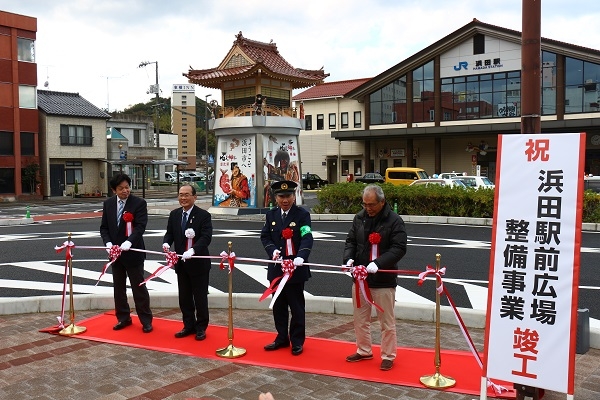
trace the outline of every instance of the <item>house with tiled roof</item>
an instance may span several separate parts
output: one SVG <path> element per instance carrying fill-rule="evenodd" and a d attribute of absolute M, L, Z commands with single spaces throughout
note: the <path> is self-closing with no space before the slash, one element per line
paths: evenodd
<path fill-rule="evenodd" d="M 340 142 L 332 138 L 331 132 L 339 130 L 351 134 L 352 131 L 364 129 L 364 105 L 356 100 L 346 97 L 347 93 L 368 82 L 371 78 L 365 78 L 324 83 L 310 88 L 298 94 L 293 97 L 301 118 L 305 119 L 305 129 L 300 132 L 299 144 L 302 155 L 302 169 L 304 173 L 312 173 L 316 174 L 332 183 L 347 179 L 352 176 L 361 175 L 364 170 L 363 160 L 364 144 L 360 141 L 348 141 Z"/>
<path fill-rule="evenodd" d="M 42 90 L 38 90 L 40 160 L 42 184 L 42 193 L 45 198 L 74 194 L 76 180 L 79 194 L 108 193 L 107 161 L 107 144 L 106 135 L 107 121 L 111 116 L 76 93 Z"/>

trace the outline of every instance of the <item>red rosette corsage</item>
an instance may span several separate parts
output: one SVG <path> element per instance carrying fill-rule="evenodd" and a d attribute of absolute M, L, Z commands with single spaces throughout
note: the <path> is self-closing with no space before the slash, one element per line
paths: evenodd
<path fill-rule="evenodd" d="M 292 240 L 293 234 L 293 230 L 290 228 L 286 228 L 282 231 L 282 235 L 285 240 L 285 246 L 286 256 L 291 256 L 295 254 L 295 252 Z"/>
<path fill-rule="evenodd" d="M 293 230 L 290 228 L 286 228 L 282 231 L 282 235 L 284 239 L 291 239 L 293 236 Z"/>
<path fill-rule="evenodd" d="M 369 242 L 372 244 L 379 244 L 381 241 L 381 235 L 379 234 L 380 233 L 374 232 L 369 235 Z"/>
<path fill-rule="evenodd" d="M 126 236 L 130 236 L 132 233 L 132 223 L 134 219 L 134 217 L 132 213 L 125 211 L 122 217 L 123 219 L 126 223 Z"/>

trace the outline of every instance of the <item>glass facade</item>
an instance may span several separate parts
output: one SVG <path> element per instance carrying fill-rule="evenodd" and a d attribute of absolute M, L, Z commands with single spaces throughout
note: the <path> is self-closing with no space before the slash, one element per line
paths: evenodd
<path fill-rule="evenodd" d="M 565 68 L 566 72 L 565 81 L 565 113 L 595 112 L 600 111 L 599 102 L 600 104 L 600 65 L 568 57 L 565 58 Z"/>

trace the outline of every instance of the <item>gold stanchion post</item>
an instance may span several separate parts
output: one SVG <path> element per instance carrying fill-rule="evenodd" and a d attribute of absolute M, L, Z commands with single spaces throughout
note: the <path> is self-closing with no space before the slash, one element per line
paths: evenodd
<path fill-rule="evenodd" d="M 456 380 L 450 377 L 445 377 L 440 374 L 441 361 L 440 348 L 440 294 L 438 290 L 442 284 L 441 280 L 437 274 L 439 273 L 441 256 L 438 252 L 436 255 L 436 327 L 435 354 L 435 358 L 434 362 L 436 370 L 433 375 L 425 375 L 420 378 L 420 382 L 427 387 L 437 389 L 443 389 L 452 387 L 456 384 Z"/>
<path fill-rule="evenodd" d="M 59 334 L 68 336 L 73 335 L 79 334 L 85 332 L 87 328 L 75 325 L 75 312 L 73 294 L 73 275 L 72 258 L 71 249 L 67 247 L 66 251 L 69 258 L 68 260 L 69 278 L 69 288 L 70 292 L 69 296 L 70 304 L 70 325 L 59 331 Z M 68 236 L 67 243 L 71 244 L 71 233 L 69 232 Z"/>
<path fill-rule="evenodd" d="M 232 281 L 233 277 L 233 269 L 230 268 L 228 275 L 228 289 L 229 293 L 228 304 L 229 319 L 228 324 L 228 333 L 229 345 L 223 348 L 216 350 L 216 354 L 221 357 L 228 358 L 235 358 L 240 357 L 246 354 L 246 349 L 242 348 L 236 348 L 233 344 L 233 339 L 234 335 L 233 328 L 233 314 L 232 297 L 233 285 Z M 230 240 L 228 243 L 228 251 L 230 255 L 232 248 L 232 243 Z"/>

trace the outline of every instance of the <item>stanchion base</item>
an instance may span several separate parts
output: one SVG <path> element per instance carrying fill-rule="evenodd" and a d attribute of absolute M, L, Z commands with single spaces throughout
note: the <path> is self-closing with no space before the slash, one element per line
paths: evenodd
<path fill-rule="evenodd" d="M 79 334 L 84 332 L 88 329 L 85 327 L 77 326 L 73 324 L 71 324 L 58 332 L 60 335 L 64 335 L 67 336 Z"/>
<path fill-rule="evenodd" d="M 227 347 L 219 349 L 216 352 L 217 355 L 221 357 L 228 358 L 235 358 L 240 357 L 246 354 L 246 349 L 242 348 L 237 348 L 232 345 L 234 344 L 231 344 L 227 346 Z"/>
<path fill-rule="evenodd" d="M 434 373 L 436 374 L 421 377 L 420 382 L 427 387 L 436 389 L 440 389 L 449 388 L 455 386 L 456 380 L 450 377 L 446 377 L 442 376 L 439 372 Z"/>

